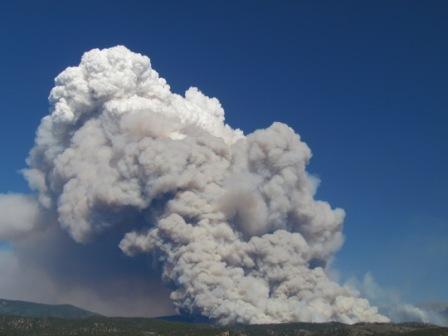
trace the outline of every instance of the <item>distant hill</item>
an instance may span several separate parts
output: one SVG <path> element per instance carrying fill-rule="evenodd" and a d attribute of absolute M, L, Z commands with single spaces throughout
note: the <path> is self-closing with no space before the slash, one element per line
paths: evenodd
<path fill-rule="evenodd" d="M 100 315 L 71 305 L 52 305 L 35 303 L 23 301 L 0 299 L 0 315 L 11 315 L 27 317 L 49 317 L 71 319 L 85 318 Z"/>
<path fill-rule="evenodd" d="M 352 325 L 347 325 L 340 323 L 297 323 L 262 325 L 246 325 L 226 326 L 173 322 L 147 318 L 117 318 L 93 317 L 81 319 L 35 318 L 11 316 L 0 316 L 0 336 L 22 336 L 26 335 L 41 336 L 84 336 L 88 335 L 103 336 L 202 336 L 377 336 L 448 336 L 448 329 L 431 325 L 416 323 L 395 324 L 391 323 L 363 323 Z"/>
<path fill-rule="evenodd" d="M 50 305 L 19 301 L 0 299 L 0 336 L 22 336 L 26 335 L 41 336 L 83 336 L 87 335 L 104 336 L 108 335 L 123 336 L 241 336 L 379 336 L 390 336 L 394 335 L 407 336 L 448 336 L 448 328 L 419 323 L 361 323 L 350 325 L 332 322 L 328 323 L 290 323 L 263 325 L 241 325 L 219 326 L 204 318 L 183 316 L 172 316 L 157 318 L 109 318 L 69 305 Z"/>

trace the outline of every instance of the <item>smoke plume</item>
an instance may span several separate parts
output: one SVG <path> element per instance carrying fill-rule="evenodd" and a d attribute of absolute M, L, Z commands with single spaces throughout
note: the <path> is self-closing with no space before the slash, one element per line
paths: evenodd
<path fill-rule="evenodd" d="M 56 216 L 56 221 L 77 242 L 88 246 L 102 240 L 111 232 L 124 232 L 117 242 L 122 252 L 134 259 L 139 254 L 154 256 L 164 282 L 171 291 L 170 298 L 179 312 L 204 315 L 221 323 L 268 323 L 294 321 L 339 321 L 347 323 L 388 320 L 354 291 L 331 280 L 326 273 L 326 265 L 343 243 L 342 226 L 345 212 L 314 198 L 318 182 L 305 171 L 312 154 L 310 149 L 290 127 L 280 122 L 246 135 L 224 123 L 224 109 L 217 99 L 207 97 L 196 88 L 189 88 L 183 96 L 171 92 L 168 84 L 151 66 L 149 58 L 119 46 L 102 50 L 94 49 L 84 54 L 79 66 L 67 68 L 57 77 L 49 98 L 51 106 L 50 114 L 42 119 L 24 173 L 31 187 L 36 191 L 40 206 Z"/>

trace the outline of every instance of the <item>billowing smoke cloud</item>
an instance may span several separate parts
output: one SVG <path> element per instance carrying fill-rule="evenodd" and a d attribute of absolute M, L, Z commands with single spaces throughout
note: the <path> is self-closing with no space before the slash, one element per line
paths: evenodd
<path fill-rule="evenodd" d="M 183 96 L 172 93 L 166 81 L 152 68 L 148 58 L 122 47 L 101 50 L 95 49 L 84 54 L 79 66 L 68 68 L 59 75 L 50 95 L 51 113 L 42 120 L 24 173 L 31 187 L 37 191 L 40 206 L 55 214 L 59 223 L 75 241 L 88 246 L 102 240 L 110 232 L 124 232 L 118 247 L 134 261 L 138 254 L 155 256 L 162 270 L 162 278 L 171 291 L 170 297 L 178 311 L 206 316 L 222 323 L 262 323 L 294 321 L 339 321 L 350 323 L 361 321 L 388 321 L 350 288 L 338 285 L 327 276 L 325 266 L 343 242 L 342 227 L 344 212 L 314 198 L 318 182 L 305 171 L 312 152 L 295 132 L 285 124 L 279 123 L 247 135 L 225 124 L 223 110 L 218 100 L 204 95 L 196 88 L 189 88 Z"/>

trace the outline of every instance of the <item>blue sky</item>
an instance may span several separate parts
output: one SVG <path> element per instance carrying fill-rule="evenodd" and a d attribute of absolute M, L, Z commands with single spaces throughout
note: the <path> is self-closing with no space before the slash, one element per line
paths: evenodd
<path fill-rule="evenodd" d="M 448 56 L 448 3 L 444 1 L 385 0 L 381 1 L 172 1 L 132 1 L 3 1 L 0 5 L 0 108 L 2 119 L 0 126 L 0 192 L 27 192 L 27 186 L 18 171 L 25 166 L 24 159 L 32 145 L 36 126 L 48 110 L 47 98 L 55 76 L 67 66 L 76 65 L 85 50 L 122 44 L 134 51 L 149 55 L 155 68 L 167 79 L 175 92 L 182 92 L 190 86 L 198 86 L 206 95 L 218 97 L 226 110 L 227 122 L 247 132 L 270 125 L 274 121 L 282 121 L 294 128 L 312 148 L 314 155 L 309 169 L 323 180 L 317 196 L 347 210 L 347 218 L 344 231 L 347 239 L 335 262 L 344 279 L 371 272 L 381 286 L 398 290 L 409 301 L 448 300 L 448 210 L 447 206 L 448 172 L 447 94 Z"/>

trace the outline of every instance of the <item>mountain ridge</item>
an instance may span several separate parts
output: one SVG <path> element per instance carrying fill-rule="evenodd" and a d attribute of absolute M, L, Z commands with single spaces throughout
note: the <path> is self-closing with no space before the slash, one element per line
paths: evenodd
<path fill-rule="evenodd" d="M 398 335 L 403 336 L 448 336 L 448 328 L 422 323 L 359 323 L 351 325 L 336 322 L 320 323 L 308 323 L 302 322 L 259 325 L 246 325 L 242 324 L 223 326 L 213 324 L 210 320 L 184 316 L 169 316 L 153 318 L 138 318 L 106 317 L 68 304 L 52 305 L 15 300 L 0 299 L 0 336 L 21 336 L 25 335 L 42 336 L 83 336 L 87 335 L 104 336 L 188 336 L 194 335 L 223 336 L 373 336 L 377 335 L 386 336 Z"/>
<path fill-rule="evenodd" d="M 0 336 L 21 336 L 25 335 L 42 336 L 84 336 L 88 335 L 103 336 L 193 336 L 317 336 L 391 336 L 395 335 L 404 336 L 448 336 L 448 328 L 420 323 L 403 323 L 399 324 L 389 323 L 361 323 L 350 325 L 335 322 L 323 323 L 294 323 L 259 325 L 242 325 L 224 326 L 174 322 L 148 318 L 120 318 L 92 317 L 81 319 L 37 318 L 0 315 Z"/>
<path fill-rule="evenodd" d="M 0 298 L 0 315 L 31 317 L 48 317 L 72 319 L 76 319 L 96 316 L 100 316 L 102 315 L 68 304 L 48 304 L 17 300 L 13 300 Z"/>

